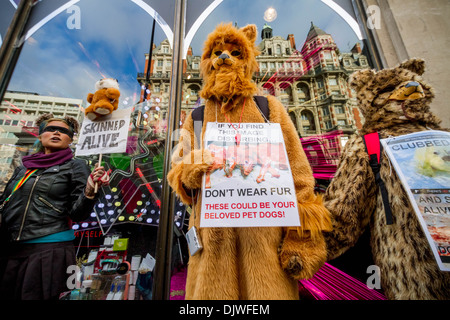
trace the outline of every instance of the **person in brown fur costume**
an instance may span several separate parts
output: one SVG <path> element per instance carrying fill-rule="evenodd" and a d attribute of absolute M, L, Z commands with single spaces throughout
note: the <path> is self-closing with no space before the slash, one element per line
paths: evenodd
<path fill-rule="evenodd" d="M 299 299 L 298 279 L 311 277 L 324 264 L 326 257 L 326 249 L 322 231 L 329 230 L 331 224 L 328 212 L 323 205 L 322 199 L 314 194 L 314 180 L 311 169 L 294 126 L 282 104 L 274 96 L 267 96 L 271 122 L 280 123 L 286 145 L 296 191 L 301 227 L 205 228 L 200 228 L 201 191 L 194 202 L 191 191 L 201 188 L 202 176 L 211 169 L 213 160 L 210 152 L 196 142 L 192 113 L 188 116 L 181 130 L 182 134 L 172 157 L 172 167 L 168 175 L 168 180 L 172 188 L 184 203 L 194 206 L 197 216 L 190 214 L 189 228 L 195 225 L 199 233 L 203 248 L 200 252 L 190 257 L 186 287 L 186 299 L 284 299 Z M 207 38 L 202 56 L 201 69 L 204 82 L 200 95 L 206 100 L 201 142 L 208 122 L 263 123 L 264 119 L 253 99 L 258 87 L 252 81 L 252 75 L 258 67 L 255 57 L 259 53 L 255 45 L 257 33 L 256 26 L 251 25 L 238 29 L 229 24 L 220 24 Z"/>
<path fill-rule="evenodd" d="M 386 155 L 382 154 L 380 173 L 386 187 L 392 212 L 392 224 L 387 224 L 382 199 L 371 168 L 362 135 L 378 131 L 381 139 L 431 129 L 440 130 L 440 121 L 430 110 L 430 104 L 434 96 L 433 89 L 421 79 L 425 69 L 425 62 L 420 59 L 410 59 L 394 68 L 377 71 L 368 69 L 355 72 L 348 82 L 356 92 L 360 110 L 365 118 L 365 122 L 359 134 L 353 136 L 345 145 L 337 172 L 326 191 L 324 198 L 325 204 L 331 213 L 333 226 L 332 232 L 325 232 L 329 260 L 336 258 L 355 245 L 364 230 L 369 227 L 371 248 L 374 262 L 380 269 L 381 286 L 388 299 L 450 299 L 450 272 L 440 271 L 420 223 L 397 175 Z"/>

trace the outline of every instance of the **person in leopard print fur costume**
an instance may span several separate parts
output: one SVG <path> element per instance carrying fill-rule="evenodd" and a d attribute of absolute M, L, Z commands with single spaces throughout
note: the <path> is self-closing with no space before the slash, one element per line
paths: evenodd
<path fill-rule="evenodd" d="M 376 71 L 368 69 L 355 72 L 349 80 L 350 86 L 356 91 L 359 107 L 365 119 L 365 123 L 359 133 L 351 137 L 343 150 L 338 169 L 324 196 L 324 202 L 332 217 L 333 228 L 331 232 L 324 232 L 327 245 L 328 261 L 335 259 L 357 243 L 358 239 L 367 228 L 370 232 L 370 244 L 374 262 L 380 269 L 380 278 L 381 286 L 387 298 L 392 300 L 423 299 L 450 299 L 450 272 L 440 271 L 420 223 L 397 175 L 386 156 L 382 156 L 380 173 L 387 190 L 394 223 L 387 225 L 382 199 L 371 168 L 362 135 L 378 131 L 381 139 L 431 129 L 448 131 L 440 127 L 441 120 L 430 112 L 430 104 L 434 97 L 433 89 L 423 81 L 422 76 L 425 70 L 425 62 L 420 59 L 410 59 L 393 68 Z"/>

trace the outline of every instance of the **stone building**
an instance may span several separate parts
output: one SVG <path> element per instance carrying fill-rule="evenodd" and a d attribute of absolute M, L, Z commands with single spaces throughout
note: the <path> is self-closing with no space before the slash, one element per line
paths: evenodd
<path fill-rule="evenodd" d="M 348 53 L 341 53 L 331 35 L 311 23 L 311 27 L 301 49 L 297 49 L 293 34 L 289 34 L 286 39 L 280 36 L 274 36 L 272 28 L 266 23 L 261 31 L 261 42 L 257 45 L 261 53 L 257 58 L 259 65 L 259 71 L 254 74 L 254 80 L 257 84 L 261 94 L 271 94 L 277 97 L 285 106 L 300 136 L 308 136 L 338 130 L 342 130 L 345 136 L 351 135 L 362 123 L 361 115 L 356 107 L 356 101 L 347 84 L 349 74 L 359 69 L 369 67 L 367 59 L 363 54 L 359 43 Z M 167 109 L 169 98 L 171 51 L 169 43 L 166 39 L 158 46 L 154 45 L 152 52 L 152 58 L 146 87 L 147 73 L 138 73 L 137 80 L 142 86 L 141 100 L 148 99 L 152 105 L 157 105 L 163 112 L 163 118 Z M 190 48 L 183 65 L 183 94 L 181 120 L 194 108 L 202 103 L 198 95 L 202 84 L 200 76 L 200 56 L 194 56 Z M 148 54 L 146 54 L 145 71 L 148 67 Z"/>

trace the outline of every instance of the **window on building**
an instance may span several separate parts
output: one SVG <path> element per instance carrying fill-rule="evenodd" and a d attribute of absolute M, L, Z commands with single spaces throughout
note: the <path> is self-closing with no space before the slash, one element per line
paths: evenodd
<path fill-rule="evenodd" d="M 328 116 L 330 114 L 328 106 L 324 107 L 323 106 L 322 111 L 324 116 Z"/>
<path fill-rule="evenodd" d="M 279 45 L 276 45 L 275 49 L 275 53 L 276 55 L 280 55 L 281 53 L 281 45 L 277 44 Z"/>
<path fill-rule="evenodd" d="M 347 125 L 347 121 L 345 120 L 338 120 L 337 123 L 339 126 L 346 126 Z"/>
<path fill-rule="evenodd" d="M 309 129 L 307 130 L 315 130 L 315 121 L 314 116 L 312 112 L 308 110 L 303 110 L 301 113 L 302 126 L 303 128 L 308 127 Z"/>
<path fill-rule="evenodd" d="M 162 48 L 162 52 L 165 53 L 169 53 L 169 47 L 167 46 L 163 46 Z"/>
<path fill-rule="evenodd" d="M 323 81 L 321 80 L 317 80 L 317 84 L 318 88 L 323 88 L 324 86 Z"/>
<path fill-rule="evenodd" d="M 262 70 L 268 69 L 267 68 L 267 63 L 265 62 L 261 62 L 260 67 Z"/>
<path fill-rule="evenodd" d="M 345 112 L 345 110 L 343 106 L 341 105 L 336 105 L 334 108 L 334 109 L 337 115 L 338 114 L 344 114 Z"/>
<path fill-rule="evenodd" d="M 159 93 L 160 91 L 160 85 L 159 84 L 155 84 L 154 87 L 154 93 Z"/>
<path fill-rule="evenodd" d="M 324 54 L 324 59 L 328 60 L 332 60 L 332 56 L 331 52 L 327 51 L 325 51 Z"/>
<path fill-rule="evenodd" d="M 305 84 L 298 84 L 297 87 L 297 93 L 298 101 L 301 102 L 305 102 L 310 100 L 309 89 L 307 85 Z"/>
<path fill-rule="evenodd" d="M 158 67 L 162 67 L 163 65 L 163 60 L 157 60 L 157 65 Z"/>
<path fill-rule="evenodd" d="M 275 70 L 276 69 L 275 64 L 274 62 L 270 62 L 269 66 L 270 64 L 270 69 L 273 70 Z"/>
<path fill-rule="evenodd" d="M 332 128 L 332 124 L 331 121 L 326 121 L 325 124 L 326 129 L 331 129 Z"/>
<path fill-rule="evenodd" d="M 289 104 L 289 97 L 283 96 L 285 97 L 281 97 L 280 100 L 281 101 L 283 105 L 285 105 Z"/>
<path fill-rule="evenodd" d="M 329 84 L 330 86 L 334 86 L 338 85 L 337 80 L 336 78 L 330 78 L 329 80 Z"/>

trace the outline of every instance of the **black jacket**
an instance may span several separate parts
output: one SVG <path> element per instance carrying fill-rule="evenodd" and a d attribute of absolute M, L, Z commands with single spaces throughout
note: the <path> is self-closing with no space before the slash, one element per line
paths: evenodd
<path fill-rule="evenodd" d="M 46 169 L 40 169 L 29 178 L 24 185 L 13 194 L 2 211 L 2 227 L 6 227 L 10 239 L 14 241 L 28 240 L 71 229 L 70 221 L 81 221 L 87 218 L 91 213 L 97 199 L 88 199 L 84 194 L 85 188 L 90 171 L 85 162 L 78 159 L 72 159 L 61 165 L 57 165 Z M 6 187 L 0 200 L 1 204 L 10 195 L 15 185 L 24 175 L 26 170 L 25 166 L 19 166 L 14 172 Z"/>

